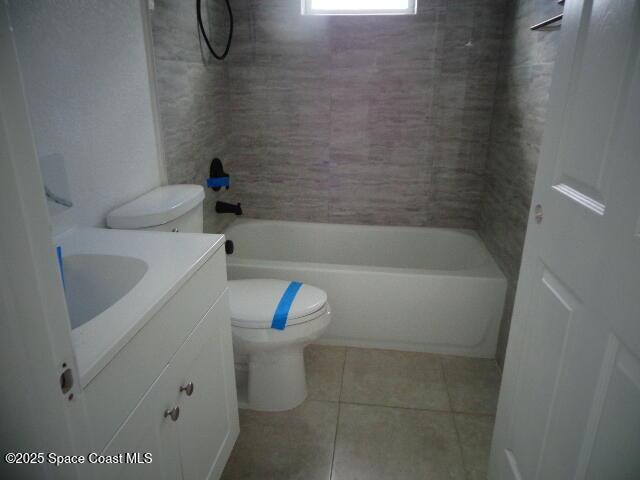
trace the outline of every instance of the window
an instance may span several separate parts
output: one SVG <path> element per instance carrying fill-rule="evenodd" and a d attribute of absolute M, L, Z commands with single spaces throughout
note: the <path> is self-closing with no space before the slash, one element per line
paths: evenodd
<path fill-rule="evenodd" d="M 392 15 L 415 14 L 416 10 L 417 0 L 302 0 L 302 14 L 307 15 Z"/>

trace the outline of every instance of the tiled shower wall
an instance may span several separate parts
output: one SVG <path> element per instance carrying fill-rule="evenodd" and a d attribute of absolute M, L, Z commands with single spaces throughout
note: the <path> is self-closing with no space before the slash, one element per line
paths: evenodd
<path fill-rule="evenodd" d="M 191 183 L 203 184 L 208 176 L 210 161 L 215 156 L 225 158 L 228 144 L 228 93 L 226 89 L 227 72 L 224 63 L 214 60 L 199 39 L 196 23 L 195 0 L 155 0 L 152 20 L 157 89 L 168 180 L 168 184 Z M 202 1 L 204 22 L 211 21 L 211 31 L 215 32 L 213 41 L 219 52 L 223 51 L 227 19 L 223 1 Z M 216 229 L 216 216 L 213 210 L 215 199 L 229 197 L 228 192 L 215 193 L 208 188 L 205 204 L 205 225 L 213 223 L 208 229 Z"/>
<path fill-rule="evenodd" d="M 300 0 L 233 0 L 236 31 L 227 67 L 230 129 L 225 159 L 233 166 L 234 193 L 249 217 L 344 223 L 477 227 L 484 188 L 484 177 L 503 20 L 503 0 L 421 1 L 418 16 L 343 17 L 300 16 Z"/>
<path fill-rule="evenodd" d="M 507 277 L 509 283 L 506 308 L 501 326 L 497 356 L 499 362 L 503 363 L 528 218 L 528 214 L 544 126 L 549 87 L 559 39 L 560 29 L 555 27 L 535 32 L 528 27 L 563 11 L 555 0 L 518 0 L 509 3 L 505 17 L 504 40 L 501 50 L 503 55 L 500 64 L 486 177 L 487 189 L 482 209 L 480 234 Z"/>

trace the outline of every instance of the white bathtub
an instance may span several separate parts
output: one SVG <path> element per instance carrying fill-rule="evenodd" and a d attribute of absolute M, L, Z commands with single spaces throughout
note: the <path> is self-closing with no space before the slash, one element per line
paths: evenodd
<path fill-rule="evenodd" d="M 344 225 L 241 219 L 226 228 L 225 235 L 234 242 L 235 252 L 227 256 L 229 277 L 233 279 L 256 278 L 273 278 L 302 281 L 322 288 L 327 292 L 333 311 L 332 323 L 319 343 L 442 353 L 492 358 L 495 354 L 498 329 L 505 297 L 506 279 L 474 231 L 430 228 Z"/>

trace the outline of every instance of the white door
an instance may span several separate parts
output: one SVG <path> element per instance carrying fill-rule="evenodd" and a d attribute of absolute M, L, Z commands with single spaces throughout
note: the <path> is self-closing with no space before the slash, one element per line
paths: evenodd
<path fill-rule="evenodd" d="M 534 193 L 493 441 L 490 468 L 490 479 L 640 479 L 640 18 L 640 0 L 569 0 L 565 6 L 561 43 L 550 94 L 548 118 Z"/>

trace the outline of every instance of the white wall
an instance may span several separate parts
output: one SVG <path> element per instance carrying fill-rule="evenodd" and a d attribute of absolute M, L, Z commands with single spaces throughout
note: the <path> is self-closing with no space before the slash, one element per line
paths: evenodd
<path fill-rule="evenodd" d="M 102 226 L 108 210 L 159 185 L 164 177 L 160 159 L 153 114 L 153 101 L 145 45 L 145 31 L 140 0 L 10 0 L 10 10 L 37 149 L 42 162 L 44 179 L 59 196 L 69 195 L 74 206 L 68 209 L 49 202 L 54 234 L 73 226 Z"/>

